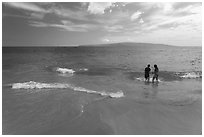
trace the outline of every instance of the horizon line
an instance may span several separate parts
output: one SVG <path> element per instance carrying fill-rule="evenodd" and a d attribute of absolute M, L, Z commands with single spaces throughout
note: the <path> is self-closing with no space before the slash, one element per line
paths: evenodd
<path fill-rule="evenodd" d="M 93 43 L 87 44 L 69 44 L 65 45 L 67 44 L 57 45 L 28 45 L 30 46 L 23 45 L 25 46 L 17 45 L 18 46 L 10 45 L 6 45 L 6 46 L 3 44 L 2 43 L 2 47 L 80 47 L 85 46 L 83 47 L 90 46 L 94 46 L 92 47 L 96 46 L 95 47 L 108 45 L 119 44 L 125 44 L 123 43 L 130 44 L 145 44 L 160 45 L 168 46 L 181 47 L 202 47 L 202 45 L 187 46 L 181 45 L 183 46 L 179 45 L 167 44 L 160 43 L 156 43 L 140 42 L 114 42 L 110 43 L 95 43 L 91 44 Z M 128 46 L 135 46 L 133 45 L 125 45 Z"/>

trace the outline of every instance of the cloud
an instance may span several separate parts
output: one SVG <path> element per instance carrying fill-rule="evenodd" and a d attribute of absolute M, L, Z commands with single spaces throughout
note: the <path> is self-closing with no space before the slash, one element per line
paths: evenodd
<path fill-rule="evenodd" d="M 106 42 L 107 43 L 112 41 L 106 38 L 102 38 L 101 40 L 102 42 Z"/>
<path fill-rule="evenodd" d="M 82 7 L 86 7 L 90 4 L 87 2 L 80 2 L 80 3 Z"/>
<path fill-rule="evenodd" d="M 13 14 L 7 13 L 2 13 L 2 17 L 8 17 L 21 18 L 26 19 L 31 18 L 23 15 L 21 15 Z"/>
<path fill-rule="evenodd" d="M 61 20 L 61 23 L 65 25 L 73 25 L 73 23 L 71 21 L 67 20 Z"/>
<path fill-rule="evenodd" d="M 88 8 L 88 12 L 90 12 L 92 14 L 104 14 L 105 13 L 105 9 L 110 8 L 111 7 L 113 3 L 111 2 L 90 2 Z"/>
<path fill-rule="evenodd" d="M 175 10 L 182 9 L 189 6 L 194 6 L 192 7 L 197 6 L 202 6 L 202 3 L 200 2 L 175 2 L 173 5 L 173 7 Z"/>
<path fill-rule="evenodd" d="M 121 25 L 115 25 L 113 26 L 104 26 L 105 30 L 109 32 L 122 32 L 124 27 Z"/>
<path fill-rule="evenodd" d="M 186 13 L 186 15 L 193 14 L 200 14 L 202 11 L 201 7 L 202 9 L 202 7 L 198 5 L 198 6 L 189 5 L 189 6 L 182 8 L 180 8 L 177 10 L 176 11 L 177 14 Z"/>
<path fill-rule="evenodd" d="M 50 25 L 43 22 L 35 21 L 30 21 L 30 24 L 28 25 L 35 27 L 48 27 Z"/>
<path fill-rule="evenodd" d="M 66 31 L 84 32 L 88 32 L 86 31 L 91 30 L 97 27 L 97 26 L 89 24 L 75 24 L 70 21 L 62 20 L 62 23 L 64 24 L 56 24 L 48 23 L 37 21 L 30 21 L 30 24 L 29 25 L 34 27 L 49 28 L 47 27 L 55 28 Z"/>
<path fill-rule="evenodd" d="M 45 14 L 40 13 L 36 13 L 34 12 L 30 14 L 30 17 L 33 19 L 43 19 L 45 15 Z"/>
<path fill-rule="evenodd" d="M 79 9 L 75 8 L 76 9 L 70 9 L 71 7 L 72 6 L 68 7 L 65 6 L 73 4 L 71 2 L 65 3 L 54 3 L 42 2 L 37 3 L 25 2 L 6 2 L 5 5 L 9 7 L 21 10 L 24 10 L 24 14 L 27 16 L 31 16 L 27 18 L 38 19 L 44 19 L 45 16 L 49 14 L 51 15 L 52 14 L 58 16 L 58 18 L 70 18 L 78 20 L 84 20 L 88 21 L 87 17 L 85 16 L 89 14 L 84 10 L 83 12 L 79 7 Z M 84 4 L 81 5 L 85 5 L 85 2 Z M 80 7 L 80 4 L 79 5 Z"/>
<path fill-rule="evenodd" d="M 3 4 L 5 4 L 5 5 L 13 8 L 20 9 L 28 11 L 36 12 L 47 13 L 49 12 L 44 9 L 33 3 L 18 2 L 7 2 Z"/>
<path fill-rule="evenodd" d="M 47 10 L 43 8 L 40 6 L 38 6 L 42 4 L 34 3 L 16 2 L 5 2 L 7 3 L 3 3 L 7 6 L 15 9 L 22 10 L 24 11 L 24 15 L 20 15 L 23 16 L 28 19 L 35 19 L 40 20 L 38 19 L 42 20 L 47 13 L 50 13 L 50 10 Z"/>
<path fill-rule="evenodd" d="M 107 37 L 106 41 L 108 42 L 124 38 L 124 40 L 130 40 L 132 35 L 136 36 L 139 35 L 144 34 L 144 38 L 145 40 L 145 35 L 154 34 L 158 31 L 162 32 L 174 30 L 176 34 L 179 28 L 183 27 L 184 31 L 196 29 L 200 33 L 202 26 L 202 7 L 201 3 L 146 3 L 142 3 L 134 2 L 130 3 L 106 2 L 98 2 L 74 3 L 70 2 L 64 3 L 41 3 L 10 2 L 4 3 L 3 10 L 3 16 L 17 17 L 28 20 L 30 26 L 34 27 L 43 28 L 54 28 L 58 30 L 77 32 L 86 32 L 90 31 L 97 32 L 98 35 L 112 34 L 113 36 L 110 38 Z M 9 7 L 10 9 L 6 11 L 5 7 Z M 114 35 L 121 35 L 116 38 L 115 39 Z"/>
<path fill-rule="evenodd" d="M 139 32 L 140 34 L 144 33 L 143 34 L 147 35 L 147 34 L 155 32 L 160 31 L 162 30 L 163 32 L 171 30 L 174 30 L 176 34 L 177 33 L 181 33 L 181 29 L 178 29 L 182 27 L 183 31 L 192 30 L 190 31 L 195 30 L 198 32 L 200 31 L 198 30 L 202 30 L 202 20 L 201 18 L 202 16 L 198 14 L 192 14 L 188 16 L 181 16 L 183 17 L 175 16 L 169 16 L 159 15 L 152 20 L 152 21 L 141 24 L 141 26 L 140 27 L 136 26 L 131 29 L 135 31 L 135 32 Z M 169 35 L 168 36 L 169 38 Z"/>
<path fill-rule="evenodd" d="M 168 13 L 173 11 L 173 6 L 172 8 L 173 4 L 174 3 L 163 3 L 163 9 L 164 13 Z"/>
<path fill-rule="evenodd" d="M 136 19 L 140 18 L 143 13 L 144 12 L 138 11 L 134 13 L 133 13 L 130 18 L 131 18 L 131 21 L 138 20 Z"/>
<path fill-rule="evenodd" d="M 66 31 L 73 31 L 80 32 L 84 32 L 87 30 L 81 27 L 70 26 L 58 24 L 54 24 L 41 22 L 33 21 L 34 22 L 30 22 L 30 25 L 34 27 L 49 28 L 47 27 L 55 28 Z"/>
<path fill-rule="evenodd" d="M 196 42 L 200 38 L 202 30 L 202 8 L 200 4 L 190 4 L 182 5 L 182 7 L 176 8 L 174 8 L 174 3 L 170 3 L 169 5 L 161 4 L 158 3 L 154 4 L 151 3 L 148 8 L 144 5 L 137 9 L 139 9 L 140 10 L 131 14 L 130 18 L 135 21 L 135 20 L 139 22 L 138 24 L 135 24 L 135 22 L 126 22 L 126 24 L 120 24 L 123 25 L 123 29 L 120 31 L 124 33 L 114 33 L 114 35 L 110 35 L 105 38 L 111 41 L 118 42 L 122 40 L 127 41 L 131 39 L 137 42 L 140 41 L 144 42 L 146 41 L 160 43 L 169 43 L 175 45 L 189 45 L 193 43 L 191 42 L 186 42 L 193 37 L 199 37 L 193 42 Z M 144 11 L 144 14 L 141 15 L 140 11 Z M 187 35 L 188 39 L 184 37 Z M 129 9 L 129 13 L 131 12 Z M 158 36 L 154 35 L 158 34 Z"/>
<path fill-rule="evenodd" d="M 202 31 L 198 32 L 192 29 L 186 29 L 186 26 L 180 26 L 176 29 L 161 29 L 157 31 L 148 31 L 148 33 L 142 33 L 145 31 L 137 31 L 134 33 L 130 32 L 125 34 L 119 33 L 112 35 L 108 35 L 104 37 L 104 39 L 108 39 L 111 42 L 125 42 L 129 41 L 136 42 L 157 43 L 161 43 L 165 44 L 181 46 L 200 46 L 201 44 Z M 105 42 L 104 40 L 103 42 Z"/>
<path fill-rule="evenodd" d="M 178 6 L 178 3 L 155 3 L 151 4 L 151 6 L 156 8 L 153 12 L 146 10 L 143 16 L 143 17 L 145 20 L 145 21 L 142 25 L 140 31 L 143 32 L 153 31 L 157 31 L 161 29 L 174 29 L 180 26 L 185 26 L 185 29 L 188 29 L 197 27 L 201 26 L 198 24 L 202 24 L 201 17 L 202 17 L 201 12 L 202 14 L 201 5 L 199 4 L 194 4 L 196 3 L 191 4 L 187 4 L 180 6 Z M 175 8 L 175 6 L 176 4 L 177 8 Z M 134 27 L 137 28 L 137 27 L 138 26 Z"/>
<path fill-rule="evenodd" d="M 139 24 L 140 22 L 141 24 L 145 22 L 144 21 L 142 18 L 139 20 Z"/>
<path fill-rule="evenodd" d="M 58 6 L 57 7 L 53 7 L 50 9 L 52 13 L 56 15 L 61 18 L 66 18 L 78 20 L 85 21 L 89 21 L 89 19 L 87 17 L 88 13 L 86 11 L 80 10 L 71 10 L 71 9 Z"/>
<path fill-rule="evenodd" d="M 116 11 L 110 14 L 107 14 L 104 16 L 99 17 L 101 18 L 97 17 L 96 19 L 99 23 L 107 25 L 113 25 L 122 23 L 123 25 L 123 22 L 129 22 L 129 20 L 130 16 L 128 12 L 124 11 L 117 10 L 119 11 Z"/>

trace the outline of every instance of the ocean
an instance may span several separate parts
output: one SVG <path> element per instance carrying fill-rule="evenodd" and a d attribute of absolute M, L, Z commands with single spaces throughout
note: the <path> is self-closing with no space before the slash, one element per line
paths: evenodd
<path fill-rule="evenodd" d="M 70 135 L 103 135 L 107 134 L 112 135 L 141 135 L 149 135 L 161 134 L 165 135 L 174 134 L 181 134 L 186 135 L 202 133 L 202 47 L 179 47 L 155 44 L 119 43 L 117 44 L 90 46 L 68 47 L 2 47 L 2 131 L 4 135 L 51 135 L 55 134 Z M 159 69 L 159 82 L 144 82 L 144 69 L 149 63 L 153 69 L 152 65 L 157 64 Z"/>

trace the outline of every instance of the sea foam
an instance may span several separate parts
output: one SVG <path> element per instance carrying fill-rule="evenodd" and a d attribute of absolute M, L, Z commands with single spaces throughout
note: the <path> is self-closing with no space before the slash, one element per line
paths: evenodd
<path fill-rule="evenodd" d="M 88 69 L 86 68 L 83 68 L 79 69 L 79 71 L 88 71 Z"/>
<path fill-rule="evenodd" d="M 59 66 L 56 70 L 56 71 L 64 74 L 67 73 L 72 74 L 76 72 L 72 69 L 64 68 L 59 68 Z"/>
<path fill-rule="evenodd" d="M 16 83 L 12 84 L 12 89 L 44 89 L 44 88 L 57 89 L 55 88 L 60 89 L 67 88 L 71 86 L 70 84 L 54 83 L 42 83 L 31 81 L 30 82 L 18 83 Z"/>
<path fill-rule="evenodd" d="M 137 77 L 139 78 L 136 78 L 136 80 L 141 81 L 145 81 L 145 78 L 141 77 Z M 150 78 L 149 81 L 152 82 L 152 79 L 154 78 Z M 160 78 L 159 80 L 158 78 L 158 82 L 161 82 Z M 157 79 L 153 80 L 156 81 L 156 80 Z"/>
<path fill-rule="evenodd" d="M 98 94 L 104 96 L 108 96 L 113 98 L 117 98 L 124 97 L 124 93 L 120 90 L 116 92 L 99 91 L 92 90 L 81 87 L 78 87 L 71 84 L 57 83 L 43 83 L 32 81 L 28 82 L 20 83 L 16 83 L 12 84 L 12 89 L 64 89 L 68 88 L 73 90 L 75 91 L 79 91 L 89 93 Z"/>
<path fill-rule="evenodd" d="M 203 76 L 201 74 L 194 72 L 187 72 L 189 73 L 185 73 L 185 74 L 179 77 L 184 78 L 193 79 L 196 78 L 201 78 Z"/>

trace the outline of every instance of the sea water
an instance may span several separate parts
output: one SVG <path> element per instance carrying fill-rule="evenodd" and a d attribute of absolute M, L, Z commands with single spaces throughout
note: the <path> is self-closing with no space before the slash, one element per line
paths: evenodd
<path fill-rule="evenodd" d="M 82 47 L 3 47 L 2 54 L 2 75 L 3 79 L 2 84 L 2 110 L 3 134 L 53 134 L 52 131 L 66 121 L 67 129 L 74 122 L 79 122 L 89 104 L 93 104 L 99 101 L 114 100 L 122 100 L 134 99 L 136 103 L 151 103 L 156 102 L 163 105 L 178 106 L 183 106 L 191 104 L 201 99 L 202 81 L 202 52 L 201 47 L 188 47 L 160 46 L 155 45 L 149 46 L 145 45 L 141 46 L 130 46 L 119 44 L 114 46 Z M 159 82 L 149 83 L 144 82 L 144 69 L 147 64 L 151 64 L 151 70 L 154 64 L 157 64 L 159 68 Z M 72 128 L 64 134 L 109 134 L 108 130 L 104 128 L 105 126 L 101 124 L 101 130 L 93 129 L 82 130 L 81 132 L 76 129 L 72 131 Z M 86 126 L 86 123 L 81 123 L 81 125 Z M 88 130 L 94 130 L 91 132 Z"/>

